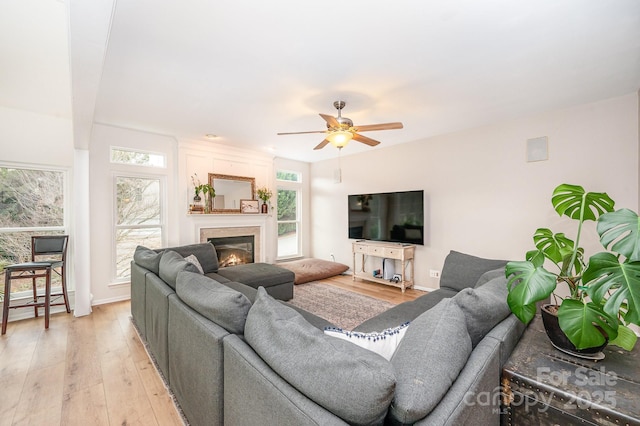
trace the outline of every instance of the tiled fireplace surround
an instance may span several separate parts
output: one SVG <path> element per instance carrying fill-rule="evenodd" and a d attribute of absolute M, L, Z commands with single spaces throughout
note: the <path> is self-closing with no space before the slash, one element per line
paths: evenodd
<path fill-rule="evenodd" d="M 230 236 L 254 235 L 254 262 L 274 263 L 275 259 L 275 240 L 272 235 L 275 231 L 275 218 L 270 215 L 262 214 L 194 214 L 186 216 L 186 222 L 181 234 L 182 244 L 192 244 L 198 242 L 207 242 L 207 238 L 216 238 Z"/>

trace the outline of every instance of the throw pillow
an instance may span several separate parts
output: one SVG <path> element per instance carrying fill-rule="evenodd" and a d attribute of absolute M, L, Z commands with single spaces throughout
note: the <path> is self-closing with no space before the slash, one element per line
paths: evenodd
<path fill-rule="evenodd" d="M 505 275 L 505 269 L 506 268 L 502 267 L 500 268 L 485 272 L 484 274 L 480 276 L 480 277 L 473 288 L 477 288 L 487 283 L 495 278 L 502 277 L 506 276 Z"/>
<path fill-rule="evenodd" d="M 135 263 L 144 268 L 149 270 L 157 275 L 159 272 L 159 265 L 162 254 L 155 251 L 142 246 L 137 246 L 134 253 L 134 259 Z"/>
<path fill-rule="evenodd" d="M 259 287 L 256 299 L 249 312 L 245 326 L 245 339 L 260 357 L 278 374 L 299 391 L 324 408 L 352 424 L 382 424 L 393 396 L 395 385 L 395 377 L 393 369 L 389 362 L 376 354 L 346 341 L 328 336 L 305 320 L 297 311 L 277 301 L 267 294 L 263 287 Z"/>
<path fill-rule="evenodd" d="M 251 306 L 251 302 L 245 295 L 201 274 L 190 272 L 179 272 L 177 276 L 176 293 L 181 300 L 200 314 L 224 328 L 231 333 L 238 334 L 243 334 L 247 315 Z"/>
<path fill-rule="evenodd" d="M 451 251 L 446 258 L 443 267 L 440 282 L 440 288 L 448 288 L 459 291 L 465 288 L 474 287 L 481 275 L 488 271 L 506 266 L 507 261 L 503 260 L 498 260 L 486 259 L 454 251 Z"/>
<path fill-rule="evenodd" d="M 171 288 L 175 290 L 177 276 L 179 272 L 184 271 L 199 273 L 199 272 L 195 265 L 186 261 L 181 255 L 176 252 L 169 250 L 165 250 L 162 254 L 159 265 L 159 277 L 168 284 Z"/>
<path fill-rule="evenodd" d="M 453 299 L 463 311 L 468 331 L 472 341 L 472 346 L 475 347 L 491 329 L 510 314 L 510 310 L 507 301 L 508 290 L 506 278 L 502 272 L 502 275 L 495 278 L 480 287 L 464 289 L 454 296 Z"/>
<path fill-rule="evenodd" d="M 198 259 L 195 255 L 192 254 L 184 258 L 187 262 L 191 263 L 196 266 L 196 267 L 202 275 L 203 273 L 204 275 L 204 271 Z"/>
<path fill-rule="evenodd" d="M 444 299 L 434 307 L 416 318 L 411 324 L 391 360 L 396 372 L 397 382 L 395 394 L 390 409 L 390 415 L 398 424 L 412 424 L 423 418 L 432 411 L 449 389 L 466 363 L 471 351 L 471 341 L 466 329 L 465 318 L 460 308 L 450 299 Z"/>
<path fill-rule="evenodd" d="M 390 360 L 405 334 L 409 323 L 409 321 L 397 327 L 389 328 L 379 332 L 373 332 L 365 333 L 354 331 L 348 331 L 340 328 L 330 327 L 325 328 L 324 333 L 334 337 L 349 341 L 361 347 L 377 353 L 386 359 Z"/>

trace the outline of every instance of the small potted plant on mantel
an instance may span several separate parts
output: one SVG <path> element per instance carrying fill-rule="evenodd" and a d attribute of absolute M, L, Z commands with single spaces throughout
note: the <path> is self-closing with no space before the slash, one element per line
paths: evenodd
<path fill-rule="evenodd" d="M 201 201 L 200 192 L 202 192 L 204 196 L 205 200 L 204 205 L 204 213 L 211 213 L 211 201 L 215 196 L 215 190 L 210 183 L 201 184 L 199 178 L 195 172 L 191 178 L 194 188 L 195 194 L 194 199 L 194 203 L 197 204 Z"/>
<path fill-rule="evenodd" d="M 508 303 L 512 312 L 526 324 L 535 316 L 537 303 L 552 297 L 551 303 L 541 307 L 546 332 L 555 347 L 573 355 L 600 360 L 604 355 L 599 351 L 610 343 L 628 350 L 633 349 L 638 337 L 627 325 L 632 324 L 640 325 L 640 221 L 636 213 L 628 209 L 614 210 L 614 201 L 605 193 L 586 192 L 581 186 L 562 184 L 554 190 L 551 201 L 554 208 L 560 216 L 565 215 L 579 222 L 575 241 L 560 233 L 554 233 L 548 228 L 537 229 L 533 237 L 536 249 L 526 253 L 526 260 L 509 262 L 506 267 L 506 275 L 508 279 Z M 583 223 L 588 220 L 597 220 L 596 230 L 606 251 L 595 254 L 585 261 L 584 249 L 579 246 Z M 555 291 L 559 285 L 565 286 L 568 293 L 563 299 Z M 553 321 L 560 329 L 553 332 Z"/>
<path fill-rule="evenodd" d="M 272 192 L 269 188 L 265 187 L 259 187 L 256 191 L 258 198 L 263 201 L 261 208 L 261 213 L 268 213 L 268 207 L 267 203 L 270 199 L 272 196 Z"/>

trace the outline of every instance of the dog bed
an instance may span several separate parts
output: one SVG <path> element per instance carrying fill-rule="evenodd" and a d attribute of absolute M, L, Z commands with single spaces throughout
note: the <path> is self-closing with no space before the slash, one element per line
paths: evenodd
<path fill-rule="evenodd" d="M 312 258 L 307 258 L 293 261 L 278 263 L 277 266 L 291 270 L 295 275 L 295 284 L 300 284 L 309 282 L 319 280 L 341 274 L 349 269 L 349 267 L 341 263 Z"/>

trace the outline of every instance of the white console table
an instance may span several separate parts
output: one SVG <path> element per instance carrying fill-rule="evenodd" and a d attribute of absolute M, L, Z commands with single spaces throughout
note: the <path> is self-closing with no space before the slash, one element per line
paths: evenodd
<path fill-rule="evenodd" d="M 353 281 L 357 278 L 401 288 L 403 294 L 405 289 L 413 287 L 414 283 L 414 260 L 415 246 L 410 244 L 361 241 L 352 242 L 353 264 Z M 370 272 L 365 271 L 366 256 L 372 256 L 382 258 L 388 258 L 400 261 L 402 266 L 399 272 L 401 276 L 401 280 L 395 282 L 376 277 Z M 360 269 L 357 268 L 357 254 L 361 254 L 361 260 Z M 409 276 L 407 278 L 407 266 L 410 266 Z"/>

